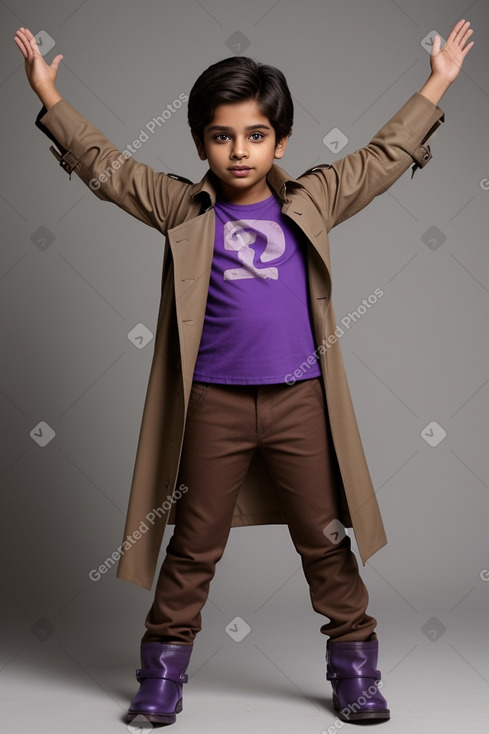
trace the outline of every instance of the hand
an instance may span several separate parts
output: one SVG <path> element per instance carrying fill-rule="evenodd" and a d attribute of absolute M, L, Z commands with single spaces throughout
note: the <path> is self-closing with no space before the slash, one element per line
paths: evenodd
<path fill-rule="evenodd" d="M 432 74 L 441 78 L 449 84 L 455 80 L 459 73 L 466 56 L 474 44 L 473 41 L 466 45 L 469 38 L 472 34 L 473 30 L 469 28 L 471 22 L 461 19 L 453 28 L 449 35 L 443 48 L 440 50 L 441 40 L 439 35 L 435 35 L 431 52 L 430 59 Z"/>
<path fill-rule="evenodd" d="M 30 86 L 38 95 L 40 90 L 47 89 L 54 89 L 58 68 L 63 55 L 59 54 L 54 58 L 50 66 L 47 65 L 40 52 L 35 38 L 29 29 L 22 27 L 17 30 L 14 40 L 17 45 L 23 54 L 25 59 L 25 70 Z"/>

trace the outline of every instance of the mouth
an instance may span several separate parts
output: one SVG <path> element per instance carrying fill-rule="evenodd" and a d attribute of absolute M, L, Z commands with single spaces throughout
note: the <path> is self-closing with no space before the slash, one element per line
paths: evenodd
<path fill-rule="evenodd" d="M 228 169 L 233 175 L 240 177 L 246 176 L 252 170 L 250 167 L 244 166 L 234 166 Z"/>

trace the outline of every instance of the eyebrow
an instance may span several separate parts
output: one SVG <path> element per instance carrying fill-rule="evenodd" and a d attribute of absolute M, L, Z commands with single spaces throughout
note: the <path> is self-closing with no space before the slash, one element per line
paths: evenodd
<path fill-rule="evenodd" d="M 229 126 L 216 125 L 212 125 L 207 128 L 208 132 L 215 131 L 227 131 L 225 132 L 233 131 L 233 128 Z M 263 124 L 252 125 L 246 126 L 245 130 L 260 129 L 269 130 L 270 126 Z"/>

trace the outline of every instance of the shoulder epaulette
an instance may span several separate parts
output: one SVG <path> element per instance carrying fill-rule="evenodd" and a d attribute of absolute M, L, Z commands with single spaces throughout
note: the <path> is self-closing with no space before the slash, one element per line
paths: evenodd
<path fill-rule="evenodd" d="M 314 166 L 307 170 L 298 177 L 299 178 L 303 176 L 307 175 L 323 168 L 332 168 L 331 164 L 323 163 L 322 163 L 315 166 Z"/>
<path fill-rule="evenodd" d="M 192 185 L 193 185 L 194 182 L 182 176 L 172 173 L 168 173 L 167 175 L 172 178 L 179 181 Z"/>

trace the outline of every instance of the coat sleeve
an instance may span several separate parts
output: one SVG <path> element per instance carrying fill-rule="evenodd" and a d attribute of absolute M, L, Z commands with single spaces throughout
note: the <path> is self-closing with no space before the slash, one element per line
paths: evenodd
<path fill-rule="evenodd" d="M 169 213 L 183 197 L 191 182 L 181 177 L 154 171 L 152 167 L 141 163 L 133 158 L 130 150 L 121 151 L 98 129 L 77 111 L 64 97 L 47 110 L 43 105 L 34 124 L 56 144 L 57 149 L 52 145 L 50 149 L 62 168 L 71 176 L 73 170 L 99 199 L 113 203 L 141 221 L 166 233 Z"/>
<path fill-rule="evenodd" d="M 361 148 L 333 163 L 314 167 L 297 179 L 312 196 L 328 223 L 328 230 L 355 214 L 366 206 L 372 199 L 385 191 L 413 164 L 413 176 L 416 169 L 424 167 L 432 157 L 430 146 L 425 144 L 427 140 L 444 120 L 444 112 L 417 91 L 400 109 L 376 134 L 365 148 Z"/>

